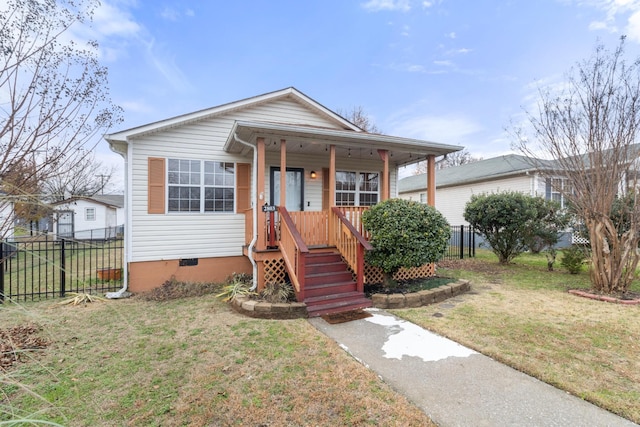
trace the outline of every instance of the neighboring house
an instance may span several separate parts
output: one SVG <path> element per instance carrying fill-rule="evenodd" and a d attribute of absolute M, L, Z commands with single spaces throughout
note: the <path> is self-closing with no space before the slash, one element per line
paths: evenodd
<path fill-rule="evenodd" d="M 125 252 L 128 269 L 125 276 L 130 290 L 136 292 L 154 288 L 171 278 L 193 281 L 221 281 L 235 272 L 253 272 L 257 288 L 289 278 L 296 290 L 298 299 L 312 305 L 310 286 L 320 280 L 329 281 L 311 272 L 310 264 L 321 262 L 309 255 L 314 251 L 333 252 L 339 250 L 356 274 L 359 292 L 363 277 L 362 254 L 357 248 L 363 245 L 358 229 L 361 210 L 378 202 L 397 195 L 397 166 L 426 159 L 433 166 L 435 158 L 463 148 L 400 137 L 367 133 L 334 112 L 293 88 L 281 90 L 145 125 L 105 136 L 112 150 L 125 158 L 126 208 Z M 346 223 L 343 213 L 356 224 Z"/>
<path fill-rule="evenodd" d="M 14 233 L 14 221 L 15 223 L 13 202 L 9 198 L 6 193 L 0 191 L 0 240 L 12 240 Z"/>
<path fill-rule="evenodd" d="M 463 216 L 466 204 L 474 194 L 507 192 L 513 191 L 554 200 L 564 204 L 563 197 L 557 189 L 563 185 L 562 178 L 552 179 L 543 177 L 539 172 L 540 168 L 545 162 L 536 158 L 535 165 L 530 158 L 523 156 L 511 154 L 478 161 L 458 166 L 441 169 L 436 171 L 436 207 L 445 217 L 451 225 L 468 225 Z M 416 201 L 425 202 L 427 190 L 427 181 L 424 174 L 402 178 L 399 182 L 399 197 Z"/>
<path fill-rule="evenodd" d="M 124 223 L 124 195 L 96 195 L 91 197 L 81 196 L 76 196 L 51 204 L 55 210 L 54 212 L 52 232 L 59 238 L 71 238 L 84 240 L 93 239 L 106 239 L 115 238 L 118 234 L 123 232 L 122 227 Z"/>

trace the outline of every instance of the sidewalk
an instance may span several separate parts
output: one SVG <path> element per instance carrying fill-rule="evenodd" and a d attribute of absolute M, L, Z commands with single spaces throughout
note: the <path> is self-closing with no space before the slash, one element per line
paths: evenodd
<path fill-rule="evenodd" d="M 355 358 L 379 375 L 396 390 L 404 395 L 425 412 L 438 426 L 573 426 L 638 426 L 633 423 L 476 352 L 406 321 L 402 320 L 383 310 L 369 309 L 371 317 L 339 324 L 329 324 L 321 318 L 310 318 L 310 323 L 335 341 Z"/>

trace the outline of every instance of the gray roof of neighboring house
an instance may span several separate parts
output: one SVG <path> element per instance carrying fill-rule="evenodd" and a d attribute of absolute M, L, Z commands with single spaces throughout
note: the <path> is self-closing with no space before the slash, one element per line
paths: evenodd
<path fill-rule="evenodd" d="M 520 155 L 510 154 L 453 167 L 441 169 L 436 171 L 436 186 L 439 188 L 484 181 L 522 174 L 531 171 L 539 169 L 541 160 L 528 158 Z M 398 192 L 402 193 L 418 191 L 426 189 L 427 181 L 425 174 L 420 174 L 401 179 L 398 183 Z"/>
<path fill-rule="evenodd" d="M 112 194 L 108 195 L 95 195 L 90 198 L 91 199 L 120 208 L 124 208 L 124 195 L 120 194 Z"/>

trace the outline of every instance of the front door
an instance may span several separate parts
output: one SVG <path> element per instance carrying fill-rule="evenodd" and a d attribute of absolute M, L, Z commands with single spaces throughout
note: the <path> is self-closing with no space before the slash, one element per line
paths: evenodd
<path fill-rule="evenodd" d="M 286 168 L 286 202 L 285 206 L 288 211 L 304 211 L 304 169 L 300 168 Z M 272 205 L 281 206 L 280 197 L 280 167 L 272 167 L 270 171 L 270 199 Z"/>

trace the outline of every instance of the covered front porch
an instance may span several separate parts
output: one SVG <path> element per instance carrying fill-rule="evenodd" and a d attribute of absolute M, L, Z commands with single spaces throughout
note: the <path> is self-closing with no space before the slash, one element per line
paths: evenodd
<path fill-rule="evenodd" d="M 294 286 L 298 301 L 306 303 L 311 316 L 367 306 L 369 302 L 364 296 L 364 284 L 380 282 L 383 273 L 365 263 L 363 254 L 371 248 L 361 221 L 362 213 L 371 206 L 395 196 L 398 168 L 424 160 L 427 164 L 427 203 L 435 205 L 435 158 L 462 148 L 423 141 L 362 132 L 259 122 L 236 122 L 225 147 L 230 152 L 254 155 L 251 170 L 237 177 L 239 187 L 250 188 L 251 204 L 245 208 L 245 239 L 244 254 L 250 258 L 254 266 L 254 275 L 258 289 L 287 280 Z M 434 271 L 432 264 L 419 269 L 399 272 L 400 279 L 430 276 Z"/>

